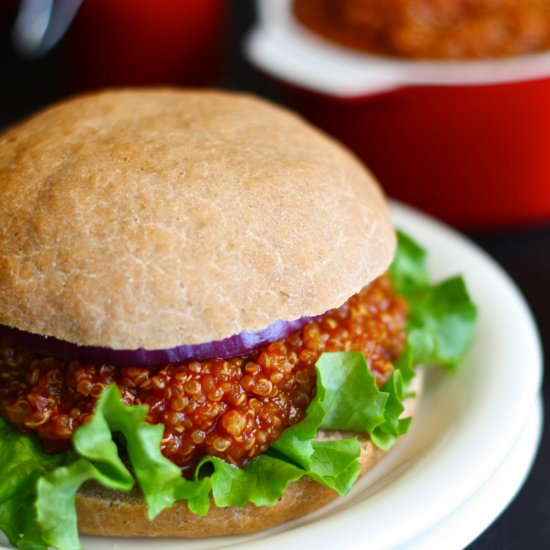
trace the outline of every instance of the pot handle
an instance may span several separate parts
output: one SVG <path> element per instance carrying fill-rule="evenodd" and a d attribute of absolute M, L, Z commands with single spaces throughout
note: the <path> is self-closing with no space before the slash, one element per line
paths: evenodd
<path fill-rule="evenodd" d="M 255 26 L 245 39 L 243 46 L 244 55 L 253 65 L 270 75 L 286 83 L 314 92 L 341 98 L 373 96 L 399 90 L 405 85 L 394 80 L 383 80 L 375 69 L 370 73 L 363 73 L 359 79 L 356 74 L 348 78 L 344 70 L 340 71 L 332 64 L 325 67 L 319 55 L 314 59 L 309 59 L 306 52 L 296 52 L 260 23 Z"/>

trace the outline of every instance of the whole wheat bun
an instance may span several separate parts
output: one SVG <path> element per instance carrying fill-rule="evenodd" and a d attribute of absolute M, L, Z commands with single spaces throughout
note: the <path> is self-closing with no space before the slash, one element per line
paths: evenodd
<path fill-rule="evenodd" d="M 165 510 L 152 521 L 148 521 L 146 505 L 138 489 L 128 493 L 115 492 L 91 483 L 83 486 L 77 495 L 76 501 L 78 520 L 78 529 L 81 534 L 126 537 L 186 537 L 193 538 L 252 533 L 309 514 L 339 497 L 335 492 L 319 484 L 306 476 L 288 486 L 283 496 L 274 507 L 262 506 L 258 507 L 250 503 L 242 507 L 218 508 L 212 505 L 206 517 L 198 516 L 189 511 L 185 502 L 176 502 L 174 506 Z M 361 444 L 360 477 L 371 469 L 387 454 L 372 443 L 367 434 L 359 437 Z M 416 395 L 406 400 L 402 417 L 413 417 L 424 382 L 424 374 L 421 368 L 410 385 L 410 393 Z M 326 432 L 319 435 L 324 439 L 332 439 L 340 437 L 348 437 L 353 434 L 334 432 Z"/>
<path fill-rule="evenodd" d="M 193 538 L 243 534 L 259 531 L 305 515 L 318 509 L 338 497 L 334 491 L 305 477 L 289 485 L 285 493 L 274 507 L 264 506 L 256 506 L 250 503 L 242 507 L 218 508 L 212 505 L 205 518 L 190 512 L 185 502 L 177 502 L 170 508 L 165 510 L 152 521 L 148 521 L 146 505 L 139 491 L 135 490 L 130 493 L 122 493 L 106 489 L 96 484 L 85 485 L 77 495 L 78 530 L 80 534 L 125 537 L 186 537 Z M 370 469 L 384 456 L 384 452 L 374 446 L 368 438 L 364 438 L 362 442 L 361 465 L 361 476 Z"/>
<path fill-rule="evenodd" d="M 394 252 L 395 240 L 386 203 L 375 181 L 349 152 L 290 112 L 253 97 L 216 92 L 166 90 L 114 91 L 84 96 L 54 106 L 2 134 L 0 144 L 0 324 L 78 344 L 121 349 L 161 349 L 222 339 L 244 331 L 257 331 L 278 320 L 290 320 L 322 313 L 338 306 L 388 268 Z"/>

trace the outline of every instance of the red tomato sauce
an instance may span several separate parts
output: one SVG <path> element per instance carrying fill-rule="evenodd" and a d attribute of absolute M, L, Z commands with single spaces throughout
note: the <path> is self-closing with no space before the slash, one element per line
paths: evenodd
<path fill-rule="evenodd" d="M 21 432 L 35 432 L 48 452 L 65 450 L 75 430 L 90 418 L 97 399 L 109 384 L 117 383 L 126 404 L 148 404 L 147 422 L 164 425 L 164 435 L 161 446 L 162 453 L 185 471 L 191 470 L 204 455 L 218 456 L 240 467 L 251 458 L 265 451 L 285 428 L 300 421 L 315 391 L 315 363 L 323 351 L 363 351 L 380 387 L 393 371 L 393 362 L 404 348 L 407 307 L 402 299 L 394 295 L 389 278 L 384 275 L 352 297 L 342 306 L 329 312 L 283 340 L 265 345 L 247 355 L 225 360 L 192 361 L 156 368 L 138 366 L 122 368 L 109 365 L 94 365 L 62 360 L 34 353 L 5 339 L 0 342 L 0 413 Z"/>

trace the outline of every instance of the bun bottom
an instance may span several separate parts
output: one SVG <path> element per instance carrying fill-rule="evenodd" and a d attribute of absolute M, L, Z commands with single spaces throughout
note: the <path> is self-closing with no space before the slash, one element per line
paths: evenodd
<path fill-rule="evenodd" d="M 212 506 L 206 516 L 202 517 L 190 512 L 185 502 L 178 502 L 161 513 L 152 521 L 147 518 L 146 505 L 138 489 L 127 493 L 116 492 L 91 483 L 84 485 L 77 495 L 76 502 L 79 534 L 120 537 L 176 537 L 199 538 L 228 535 L 246 534 L 266 529 L 287 521 L 303 516 L 320 508 L 338 497 L 337 493 L 313 481 L 309 477 L 304 477 L 289 485 L 285 493 L 275 506 L 257 506 L 250 504 L 240 507 L 219 508 Z M 386 452 L 374 446 L 368 436 L 360 438 L 362 450 L 359 460 L 361 465 L 361 477 L 382 459 Z M 418 396 L 423 380 L 423 371 L 419 370 L 410 388 Z M 418 399 L 408 399 L 405 403 L 406 408 L 402 416 L 411 416 Z M 331 432 L 331 437 L 335 437 L 335 432 Z M 348 436 L 352 434 L 339 434 Z"/>
<path fill-rule="evenodd" d="M 274 507 L 249 504 L 242 507 L 217 508 L 213 505 L 206 516 L 202 517 L 192 513 L 184 502 L 178 502 L 170 508 L 165 510 L 152 521 L 148 520 L 144 501 L 137 489 L 127 494 L 106 489 L 96 484 L 86 484 L 77 495 L 78 530 L 81 534 L 126 537 L 204 537 L 243 534 L 259 531 L 307 514 L 323 506 L 338 496 L 335 492 L 313 481 L 309 478 L 304 477 L 289 486 L 283 496 Z M 361 466 L 361 475 L 374 466 L 385 453 L 374 446 L 368 438 L 362 441 Z"/>

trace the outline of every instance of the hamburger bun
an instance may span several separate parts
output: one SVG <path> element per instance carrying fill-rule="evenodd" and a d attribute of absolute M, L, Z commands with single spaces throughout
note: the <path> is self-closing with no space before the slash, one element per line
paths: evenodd
<path fill-rule="evenodd" d="M 376 182 L 348 151 L 292 113 L 252 97 L 217 92 L 167 91 L 113 91 L 84 96 L 56 105 L 8 131 L 0 139 L 0 174 L 2 185 L 0 240 L 0 324 L 82 345 L 122 349 L 159 349 L 218 340 L 246 331 L 257 331 L 277 321 L 321 314 L 338 306 L 386 270 L 394 254 L 395 240 L 387 205 Z"/>
<path fill-rule="evenodd" d="M 395 252 L 395 236 L 388 207 L 378 184 L 350 152 L 291 112 L 246 95 L 166 89 L 109 91 L 75 98 L 45 110 L 0 136 L 0 179 L 2 188 L 0 238 L 0 325 L 82 346 L 95 346 L 116 350 L 154 350 L 226 339 L 233 335 L 260 330 L 272 323 L 319 315 L 340 306 L 387 270 Z M 88 483 L 77 495 L 79 530 L 87 534 L 130 536 L 205 536 L 251 532 L 303 515 L 335 498 L 337 494 L 305 477 L 291 485 L 275 507 L 212 508 L 205 518 L 190 513 L 185 503 L 178 503 L 150 522 L 140 493 L 119 494 Z M 362 438 L 361 472 L 366 472 L 385 454 L 366 437 Z"/>
<path fill-rule="evenodd" d="M 75 497 L 78 516 L 78 532 L 84 535 L 127 537 L 178 537 L 197 538 L 254 533 L 306 515 L 319 509 L 339 497 L 334 491 L 305 476 L 288 486 L 283 496 L 275 506 L 259 506 L 249 503 L 242 507 L 219 508 L 211 506 L 206 516 L 198 516 L 190 511 L 185 502 L 178 502 L 162 512 L 151 522 L 147 517 L 147 507 L 138 489 L 125 493 L 110 490 L 92 482 L 84 485 Z M 360 435 L 361 451 L 359 458 L 361 469 L 359 476 L 362 477 L 387 454 L 373 444 L 368 435 Z M 414 414 L 424 381 L 423 371 L 419 370 L 411 385 L 412 397 L 406 400 L 402 416 L 406 418 Z M 353 435 L 335 432 L 319 433 L 322 440 Z"/>
<path fill-rule="evenodd" d="M 307 477 L 304 477 L 290 485 L 274 507 L 259 506 L 249 503 L 242 507 L 219 508 L 212 506 L 206 516 L 199 516 L 191 512 L 185 502 L 177 502 L 170 508 L 165 510 L 151 522 L 147 517 L 147 510 L 143 498 L 137 489 L 128 494 L 108 490 L 96 484 L 85 485 L 77 495 L 78 528 L 80 533 L 90 535 L 134 537 L 184 537 L 195 538 L 252 533 L 303 516 L 320 508 L 338 497 L 335 492 Z M 362 476 L 378 462 L 386 454 L 371 443 L 368 437 L 364 437 L 361 442 L 362 450 L 360 458 Z"/>
<path fill-rule="evenodd" d="M 151 522 L 148 518 L 145 502 L 137 488 L 130 493 L 122 493 L 110 490 L 93 483 L 85 484 L 76 496 L 79 533 L 88 535 L 131 537 L 177 537 L 198 538 L 253 533 L 306 515 L 324 506 L 339 497 L 335 492 L 306 476 L 288 486 L 283 496 L 273 507 L 257 506 L 249 503 L 242 507 L 219 508 L 212 506 L 206 516 L 199 516 L 191 512 L 185 502 L 177 502 L 170 508 L 165 510 Z M 361 435 L 360 474 L 361 478 L 387 454 L 372 443 L 368 435 Z M 423 371 L 419 370 L 410 388 L 414 398 L 407 398 L 402 416 L 408 417 L 414 414 L 423 385 Z M 348 433 L 326 432 L 318 435 L 325 440 L 354 435 Z"/>

